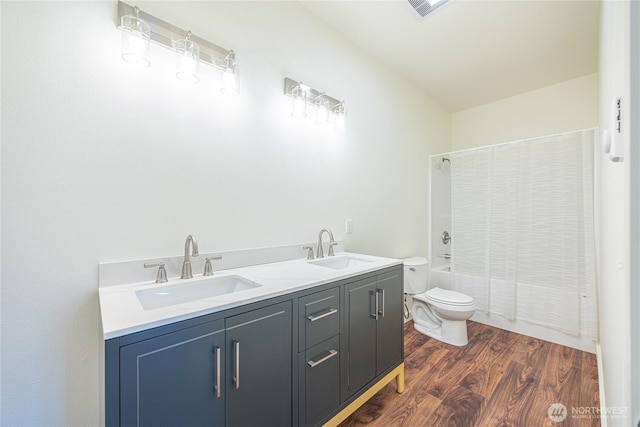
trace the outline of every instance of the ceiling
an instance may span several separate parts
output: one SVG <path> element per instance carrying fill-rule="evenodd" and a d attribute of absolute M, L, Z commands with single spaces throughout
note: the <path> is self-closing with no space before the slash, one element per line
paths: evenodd
<path fill-rule="evenodd" d="M 423 19 L 412 9 L 407 0 L 363 1 L 326 1 L 300 0 L 302 5 L 380 62 L 414 83 L 452 112 L 459 111 L 597 72 L 598 68 L 599 21 L 600 2 L 593 0 L 528 0 L 451 0 Z"/>

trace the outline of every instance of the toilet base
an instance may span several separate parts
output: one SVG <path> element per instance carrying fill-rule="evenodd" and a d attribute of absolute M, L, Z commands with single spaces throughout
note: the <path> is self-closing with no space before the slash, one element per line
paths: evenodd
<path fill-rule="evenodd" d="M 456 346 L 464 346 L 468 344 L 468 340 L 466 320 L 460 321 L 442 320 L 442 325 L 435 328 L 430 328 L 425 325 L 416 323 L 414 319 L 414 328 L 419 332 L 442 342 Z"/>

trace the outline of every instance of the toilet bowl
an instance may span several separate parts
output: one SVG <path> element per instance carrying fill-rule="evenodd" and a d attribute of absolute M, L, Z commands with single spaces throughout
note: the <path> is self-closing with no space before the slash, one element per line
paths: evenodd
<path fill-rule="evenodd" d="M 428 261 L 424 258 L 414 257 L 404 261 L 404 292 L 412 296 L 413 302 L 411 311 L 415 328 L 418 332 L 449 344 L 462 347 L 468 343 L 466 320 L 472 316 L 475 310 L 475 303 L 471 297 L 462 293 L 437 287 L 427 290 Z"/>

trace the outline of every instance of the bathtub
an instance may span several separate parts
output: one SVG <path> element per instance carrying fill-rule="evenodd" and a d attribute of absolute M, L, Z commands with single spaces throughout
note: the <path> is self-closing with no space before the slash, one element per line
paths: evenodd
<path fill-rule="evenodd" d="M 446 264 L 441 266 L 430 269 L 429 280 L 429 289 L 436 287 L 443 289 L 453 289 L 453 283 L 450 271 L 450 264 Z"/>

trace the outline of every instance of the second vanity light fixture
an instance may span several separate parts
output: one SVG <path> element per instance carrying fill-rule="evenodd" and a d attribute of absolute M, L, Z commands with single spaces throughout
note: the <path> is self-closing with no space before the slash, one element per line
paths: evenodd
<path fill-rule="evenodd" d="M 345 102 L 329 96 L 324 93 L 305 85 L 301 82 L 295 81 L 289 78 L 284 78 L 284 94 L 292 98 L 292 108 L 291 115 L 294 117 L 303 118 L 307 116 L 307 109 L 308 105 L 314 106 L 316 123 L 323 125 L 327 125 L 334 121 L 336 129 L 346 129 L 346 107 Z"/>
<path fill-rule="evenodd" d="M 122 59 L 134 65 L 146 67 L 151 63 L 149 56 L 151 41 L 175 51 L 177 64 L 176 76 L 180 79 L 195 83 L 199 82 L 198 67 L 200 62 L 211 66 L 222 71 L 222 83 L 221 92 L 225 94 L 238 94 L 239 90 L 238 66 L 234 51 L 225 49 L 194 35 L 190 31 L 186 31 L 140 10 L 137 6 L 133 7 L 118 0 L 118 18 L 117 25 L 122 34 Z"/>

